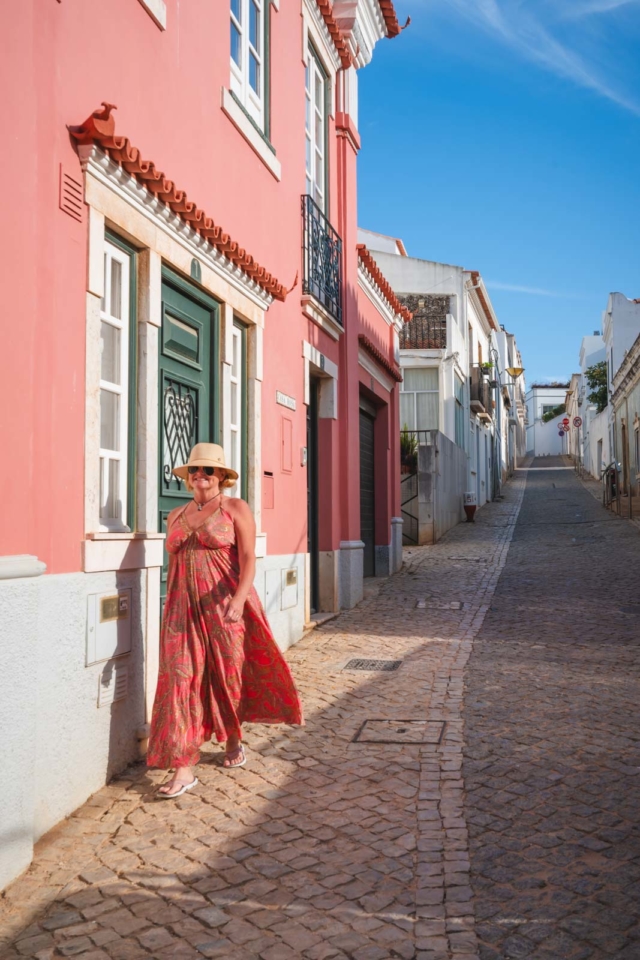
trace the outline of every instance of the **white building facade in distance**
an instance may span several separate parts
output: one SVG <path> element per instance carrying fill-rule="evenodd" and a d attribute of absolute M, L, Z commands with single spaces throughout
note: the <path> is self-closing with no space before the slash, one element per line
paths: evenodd
<path fill-rule="evenodd" d="M 543 416 L 558 407 L 565 405 L 567 392 L 570 387 L 569 383 L 554 382 L 546 384 L 532 384 L 526 394 L 527 420 L 526 434 L 527 438 L 527 454 L 531 456 L 556 456 L 568 453 L 568 438 L 561 423 L 567 415 L 564 411 L 545 423 Z"/>
<path fill-rule="evenodd" d="M 479 508 L 496 496 L 501 482 L 500 451 L 502 447 L 500 405 L 495 378 L 499 362 L 496 335 L 500 329 L 489 295 L 480 274 L 455 265 L 409 257 L 401 240 L 359 229 L 359 242 L 365 243 L 400 300 L 413 313 L 413 320 L 405 326 L 401 334 L 399 360 L 404 379 L 400 396 L 401 427 L 413 431 L 437 430 L 465 453 L 467 461 L 466 490 L 475 494 Z"/>

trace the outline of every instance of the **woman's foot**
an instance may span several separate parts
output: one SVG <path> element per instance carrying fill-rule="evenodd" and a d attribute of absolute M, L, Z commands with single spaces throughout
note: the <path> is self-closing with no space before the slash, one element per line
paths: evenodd
<path fill-rule="evenodd" d="M 176 768 L 173 778 L 160 786 L 158 793 L 167 798 L 177 797 L 192 787 L 198 782 L 193 773 L 191 767 Z"/>
<path fill-rule="evenodd" d="M 227 741 L 223 766 L 226 768 L 239 767 L 244 766 L 246 762 L 246 758 L 241 741 L 237 738 L 230 739 Z"/>

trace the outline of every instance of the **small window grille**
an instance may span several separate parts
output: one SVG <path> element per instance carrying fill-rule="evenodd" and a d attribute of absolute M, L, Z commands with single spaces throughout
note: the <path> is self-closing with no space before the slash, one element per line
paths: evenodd
<path fill-rule="evenodd" d="M 68 173 L 61 163 L 60 168 L 59 199 L 59 205 L 61 210 L 78 221 L 82 223 L 84 203 L 82 181 Z"/>

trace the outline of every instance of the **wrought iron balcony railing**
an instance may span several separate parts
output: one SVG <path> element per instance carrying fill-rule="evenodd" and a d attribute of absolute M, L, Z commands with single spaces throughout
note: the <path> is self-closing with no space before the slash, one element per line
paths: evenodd
<path fill-rule="evenodd" d="M 484 375 L 482 367 L 478 365 L 472 365 L 470 375 L 470 402 L 471 410 L 479 415 L 491 418 L 493 413 L 492 396 L 492 390 L 488 378 Z"/>
<path fill-rule="evenodd" d="M 414 314 L 413 319 L 403 325 L 400 335 L 400 348 L 433 349 L 446 349 L 447 337 L 447 323 L 446 318 L 421 317 Z"/>
<path fill-rule="evenodd" d="M 322 211 L 310 195 L 302 195 L 303 234 L 303 278 L 302 285 L 303 293 L 312 295 L 328 312 L 337 323 L 343 326 L 342 311 L 342 263 L 341 259 L 342 241 Z"/>

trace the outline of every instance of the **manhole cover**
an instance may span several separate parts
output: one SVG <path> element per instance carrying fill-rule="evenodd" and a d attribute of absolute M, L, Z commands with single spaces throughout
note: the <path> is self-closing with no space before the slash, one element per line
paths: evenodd
<path fill-rule="evenodd" d="M 398 669 L 402 662 L 401 660 L 385 660 L 363 659 L 352 659 L 345 665 L 344 670 L 378 672 L 385 672 L 394 671 Z"/>
<path fill-rule="evenodd" d="M 439 744 L 442 738 L 445 722 L 406 720 L 366 720 L 354 738 L 352 742 L 388 744 L 414 743 L 419 744 Z"/>

